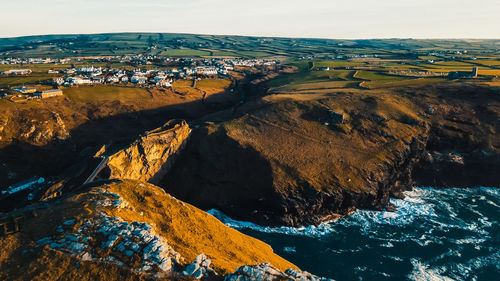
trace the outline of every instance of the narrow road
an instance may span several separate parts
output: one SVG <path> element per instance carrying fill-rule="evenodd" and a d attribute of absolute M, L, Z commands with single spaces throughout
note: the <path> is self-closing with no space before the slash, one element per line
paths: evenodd
<path fill-rule="evenodd" d="M 83 184 L 84 185 L 88 183 L 89 183 L 93 182 L 95 178 L 102 170 L 107 163 L 109 158 L 110 157 L 106 156 L 105 157 L 104 156 L 98 166 L 94 169 L 90 176 L 87 178 Z"/>

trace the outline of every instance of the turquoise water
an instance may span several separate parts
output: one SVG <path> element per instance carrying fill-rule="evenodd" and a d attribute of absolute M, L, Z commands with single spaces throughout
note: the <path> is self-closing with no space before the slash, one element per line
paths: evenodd
<path fill-rule="evenodd" d="M 349 217 L 315 227 L 292 228 L 288 227 L 270 228 L 233 220 L 215 210 L 208 211 L 230 226 L 270 244 L 275 252 L 294 263 L 302 269 L 318 275 L 339 280 L 483 280 L 487 281 L 500 280 L 500 189 L 492 188 L 473 188 L 447 189 L 418 188 L 407 193 L 405 200 L 393 199 L 392 203 L 399 208 L 395 213 L 358 210 Z"/>

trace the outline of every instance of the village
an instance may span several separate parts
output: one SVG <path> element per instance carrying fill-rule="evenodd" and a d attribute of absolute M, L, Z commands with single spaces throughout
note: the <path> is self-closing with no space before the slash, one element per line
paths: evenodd
<path fill-rule="evenodd" d="M 96 85 L 118 85 L 148 88 L 157 87 L 171 88 L 176 80 L 198 80 L 207 78 L 216 79 L 231 79 L 231 72 L 238 72 L 245 73 L 245 68 L 256 67 L 270 67 L 279 64 L 278 60 L 247 59 L 235 58 L 212 58 L 208 59 L 187 57 L 176 58 L 139 55 L 135 56 L 103 57 L 68 58 L 60 59 L 28 58 L 10 58 L 0 59 L 0 65 L 12 65 L 13 67 L 0 73 L 0 77 L 29 77 L 34 71 L 30 68 L 23 68 L 26 64 L 30 66 L 37 65 L 54 65 L 54 67 L 44 67 L 44 72 L 51 77 L 40 82 L 44 85 L 54 88 L 41 90 L 28 83 L 13 85 L 5 89 L 0 89 L 0 98 L 10 98 L 14 96 L 18 98 L 46 98 L 63 95 L 63 87 L 72 87 Z"/>

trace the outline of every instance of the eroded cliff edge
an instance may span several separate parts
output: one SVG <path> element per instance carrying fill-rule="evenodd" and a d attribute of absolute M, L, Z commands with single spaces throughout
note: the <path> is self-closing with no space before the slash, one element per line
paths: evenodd
<path fill-rule="evenodd" d="M 274 95 L 246 105 L 239 117 L 195 130 L 185 151 L 162 184 L 170 194 L 204 209 L 216 208 L 235 218 L 270 225 L 300 225 L 315 224 L 347 214 L 356 208 L 379 209 L 390 208 L 389 198 L 402 196 L 402 191 L 410 189 L 416 184 L 427 184 L 437 187 L 450 187 L 461 182 L 460 186 L 499 186 L 500 179 L 496 173 L 500 170 L 498 133 L 499 129 L 500 98 L 496 89 L 466 85 L 439 85 L 390 90 L 347 92 L 324 94 L 312 93 L 301 95 Z"/>
<path fill-rule="evenodd" d="M 75 193 L 55 201 L 35 204 L 0 217 L 0 222 L 9 221 L 22 226 L 22 231 L 6 235 L 0 232 L 0 244 L 2 251 L 0 258 L 0 279 L 5 280 L 32 280 L 36 279 L 61 280 L 193 280 L 223 280 L 226 274 L 235 272 L 227 276 L 228 280 L 238 280 L 239 274 L 250 280 L 259 280 L 259 276 L 268 276 L 267 280 L 326 280 L 301 271 L 294 265 L 275 254 L 269 245 L 229 228 L 210 215 L 165 193 L 163 189 L 145 182 L 125 180 L 82 189 Z"/>
<path fill-rule="evenodd" d="M 163 126 L 154 130 L 146 132 L 144 135 L 127 147 L 107 157 L 104 173 L 108 173 L 108 179 L 130 179 L 150 182 L 151 183 L 157 183 L 164 177 L 187 142 L 191 131 L 187 123 L 183 120 L 170 120 Z"/>

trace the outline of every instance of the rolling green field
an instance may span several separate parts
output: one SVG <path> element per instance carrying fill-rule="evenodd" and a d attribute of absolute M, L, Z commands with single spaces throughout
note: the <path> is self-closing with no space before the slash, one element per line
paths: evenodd
<path fill-rule="evenodd" d="M 362 62 L 346 61 L 333 60 L 331 61 L 317 61 L 313 62 L 313 69 L 317 68 L 326 67 L 334 68 L 337 67 L 348 67 L 361 66 L 366 64 Z"/>
<path fill-rule="evenodd" d="M 64 57 L 93 56 L 106 55 L 111 56 L 129 54 L 143 54 L 181 56 L 226 56 L 249 57 L 268 57 L 283 56 L 294 58 L 313 55 L 317 57 L 328 56 L 335 54 L 374 54 L 391 59 L 396 58 L 406 57 L 409 52 L 418 52 L 420 56 L 427 56 L 426 51 L 468 50 L 467 56 L 475 55 L 486 57 L 496 56 L 499 40 L 436 40 L 390 39 L 345 40 L 329 39 L 291 38 L 256 37 L 248 36 L 205 35 L 187 34 L 159 33 L 109 33 L 107 34 L 30 36 L 11 38 L 0 38 L 0 56 L 21 57 Z"/>
<path fill-rule="evenodd" d="M 277 78 L 271 81 L 268 85 L 271 87 L 278 87 L 286 85 L 295 84 L 299 84 L 316 82 L 337 81 L 346 81 L 353 80 L 353 75 L 355 71 L 351 70 L 331 70 L 327 71 L 300 71 L 296 73 L 290 73 L 284 74 Z"/>
<path fill-rule="evenodd" d="M 360 82 L 352 81 L 326 81 L 324 82 L 317 82 L 297 84 L 289 84 L 272 90 L 272 92 L 290 92 L 288 91 L 297 92 L 303 91 L 320 90 L 328 89 L 351 88 L 355 88 L 359 87 Z"/>
<path fill-rule="evenodd" d="M 479 67 L 479 76 L 476 81 L 483 79 L 490 81 L 500 74 L 500 56 L 498 52 L 500 40 L 435 40 L 389 39 L 347 40 L 298 38 L 285 38 L 157 33 L 117 33 L 115 34 L 59 35 L 31 36 L 14 38 L 0 38 L 0 57 L 74 57 L 134 55 L 147 55 L 181 57 L 191 57 L 196 60 L 212 57 L 229 57 L 267 59 L 280 59 L 280 64 L 288 67 L 277 77 L 264 83 L 273 91 L 301 92 L 332 89 L 353 88 L 359 89 L 414 85 L 444 82 L 444 77 L 430 78 L 428 72 L 471 71 L 473 67 Z M 121 63 L 117 60 L 106 63 L 94 58 L 86 58 L 79 61 L 73 59 L 72 64 L 60 65 L 48 64 L 0 65 L 0 71 L 17 68 L 30 68 L 33 72 L 30 76 L 0 77 L 0 88 L 37 84 L 59 75 L 46 73 L 50 69 L 62 69 L 85 66 L 108 67 L 131 70 L 135 68 L 153 69 L 175 67 L 172 63 L 159 60 L 145 64 L 133 60 Z M 149 98 L 151 94 L 146 89 L 106 86 L 92 87 L 69 88 L 64 91 L 68 98 L 81 101 Z M 200 81 L 186 80 L 174 81 L 174 88 L 221 89 L 230 86 L 231 80 L 205 79 Z M 237 75 L 242 76 L 247 69 L 242 70 L 238 68 L 233 73 L 241 72 Z M 263 68 L 253 68 L 252 71 L 270 71 Z M 318 70 L 327 66 L 334 70 Z M 427 62 L 434 59 L 435 63 Z"/>
<path fill-rule="evenodd" d="M 7 88 L 15 86 L 29 85 L 33 84 L 37 84 L 47 80 L 49 80 L 53 78 L 59 76 L 56 74 L 50 74 L 32 73 L 31 75 L 27 76 L 16 76 L 4 77 L 0 77 L 0 88 Z"/>
<path fill-rule="evenodd" d="M 185 48 L 181 48 L 183 49 L 169 49 L 160 53 L 161 55 L 168 56 L 209 56 L 210 54 L 210 52 L 208 51 L 191 49 Z"/>
<path fill-rule="evenodd" d="M 442 78 L 415 78 L 413 79 L 402 80 L 394 81 L 377 81 L 377 80 L 365 82 L 362 83 L 361 86 L 364 87 L 371 89 L 391 87 L 404 86 L 422 85 L 426 84 L 441 83 L 449 80 Z"/>
<path fill-rule="evenodd" d="M 98 101 L 121 100 L 129 100 L 146 99 L 150 99 L 151 97 L 150 93 L 146 89 L 140 88 L 127 87 L 105 86 L 100 86 L 90 87 L 84 86 L 86 87 L 65 88 L 63 91 L 64 95 L 70 99 L 70 100 L 87 102 L 85 101 Z"/>

